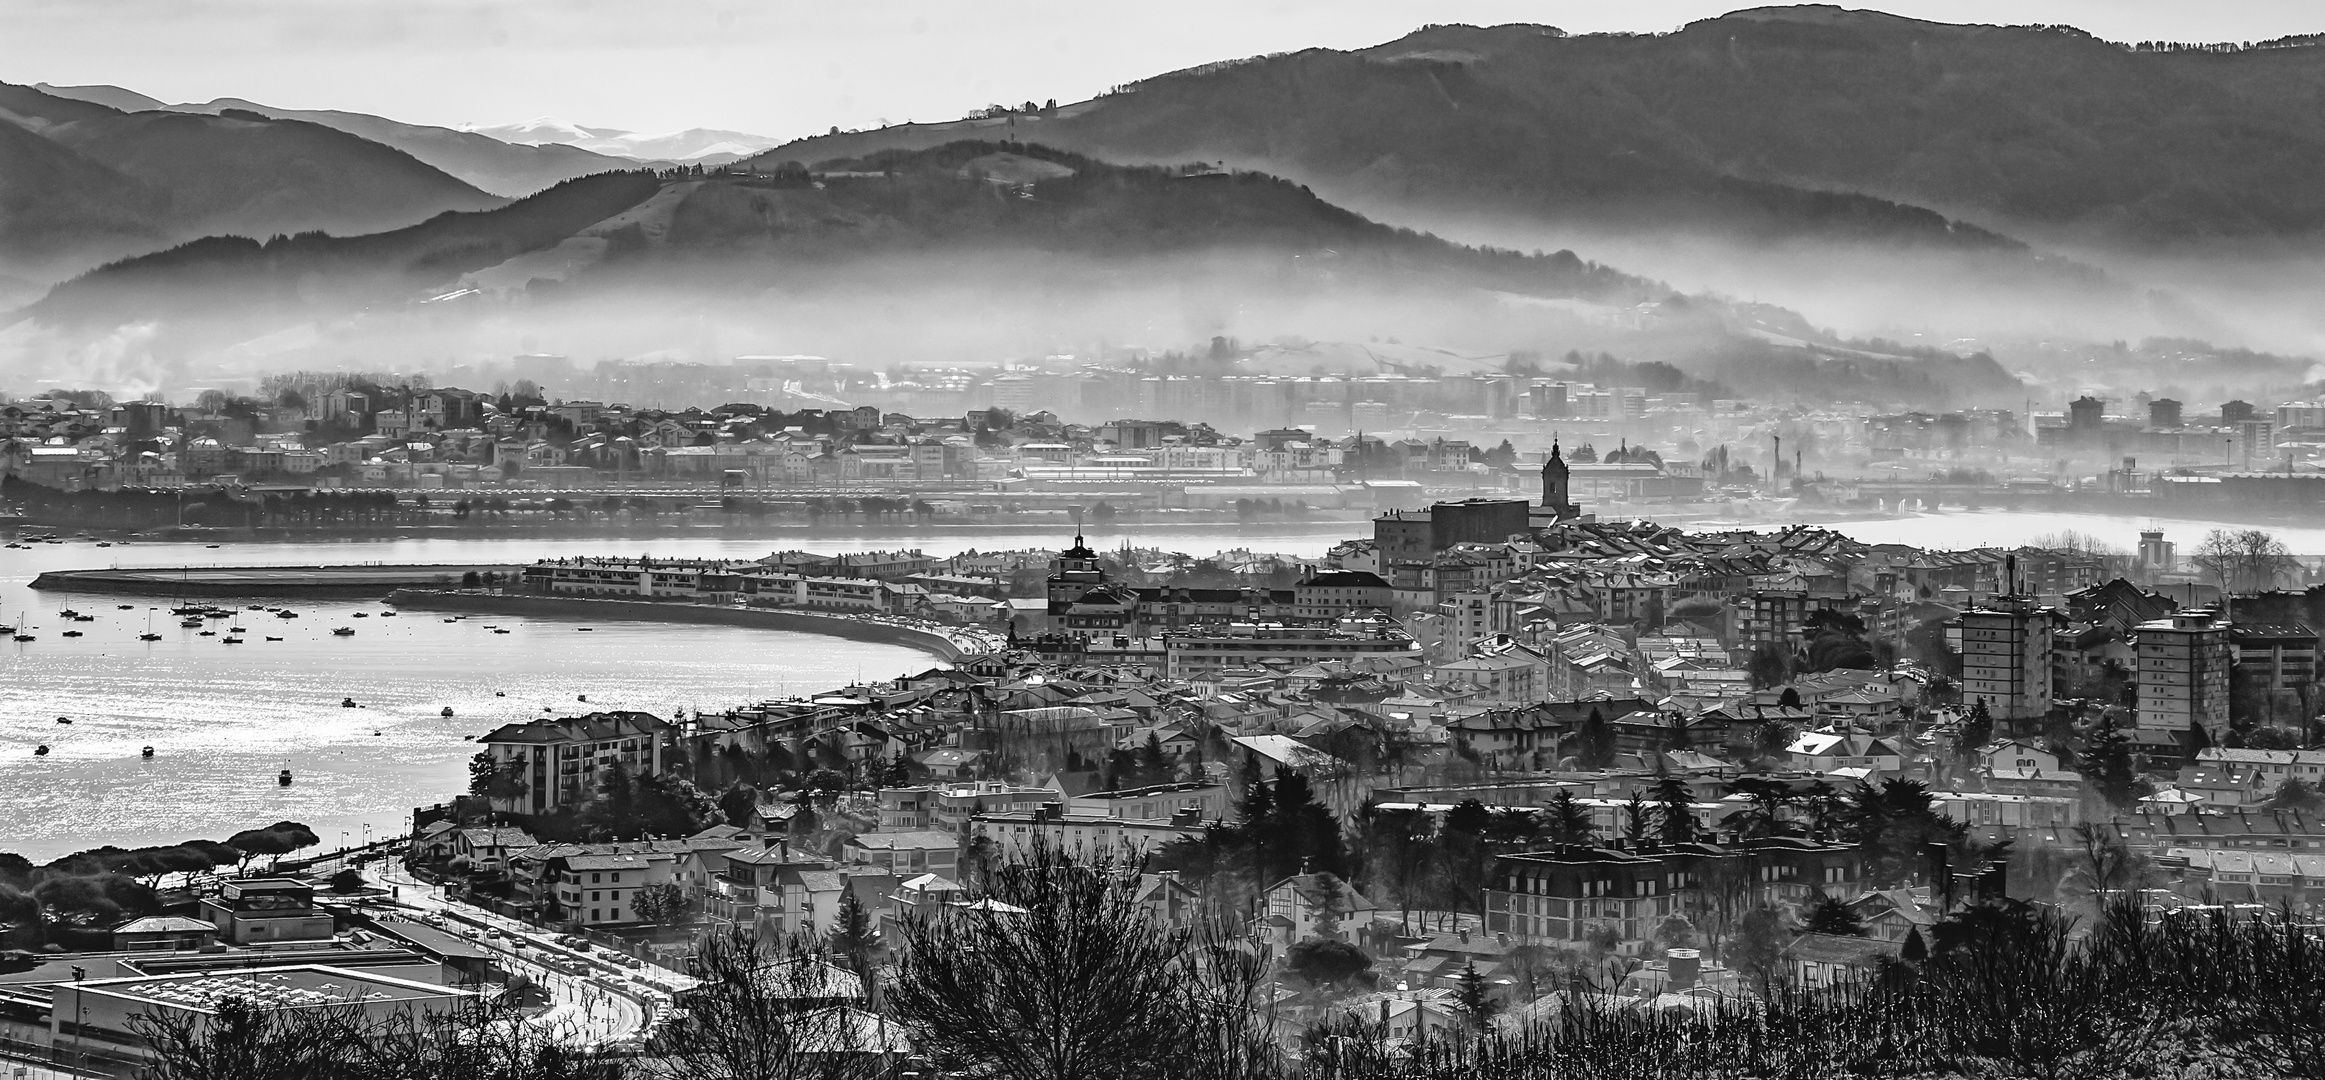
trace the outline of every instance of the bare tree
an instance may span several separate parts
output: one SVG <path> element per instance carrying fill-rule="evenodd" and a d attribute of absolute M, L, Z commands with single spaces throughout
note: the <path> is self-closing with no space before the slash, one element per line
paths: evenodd
<path fill-rule="evenodd" d="M 697 942 L 691 973 L 702 982 L 680 995 L 650 1046 L 652 1075 L 667 1080 L 869 1080 L 890 1074 L 907 1049 L 903 1028 L 864 1010 L 865 984 L 859 976 L 822 960 L 822 943 L 812 934 L 796 934 L 770 940 L 739 926 L 703 935 Z"/>
<path fill-rule="evenodd" d="M 2112 930 L 2079 947 L 2072 938 L 2072 920 L 2054 910 L 2029 908 L 2022 911 L 1991 910 L 1976 931 L 1976 939 L 1933 957 L 1917 990 L 1921 1015 L 1942 1030 L 1949 1057 L 1968 1065 L 1966 1074 L 2050 1080 L 2098 1080 L 2126 1075 L 2134 1064 L 2153 1051 L 2171 1009 L 2151 993 L 2154 966 L 2140 962 L 2151 934 L 2136 917 L 2109 920 Z"/>
<path fill-rule="evenodd" d="M 2215 529 L 2208 532 L 2195 551 L 2191 561 L 2216 578 L 2224 593 L 2237 594 L 2255 593 L 2275 588 L 2281 575 L 2298 569 L 2299 564 L 2287 547 L 2267 531 L 2256 529 L 2231 530 Z"/>
<path fill-rule="evenodd" d="M 630 1071 L 623 1061 L 573 1046 L 540 1028 L 524 1022 L 512 1007 L 479 999 L 455 1007 L 375 1016 L 354 1003 L 293 1010 L 270 1009 L 247 998 L 227 997 L 209 1016 L 183 1011 L 154 1011 L 133 1016 L 128 1025 L 151 1048 L 144 1076 L 154 1080 L 369 1080 L 385 1076 L 408 1080 L 626 1080 Z"/>
<path fill-rule="evenodd" d="M 1260 990 L 1268 958 L 1220 923 L 1178 928 L 1158 924 L 1135 902 L 1137 873 L 1107 856 L 1080 862 L 1051 844 L 1034 843 L 992 876 L 987 894 L 973 903 L 906 920 L 889 1004 L 946 1066 L 975 1075 L 1022 1080 L 1264 1077 L 1270 1064 L 1273 1017 Z"/>
<path fill-rule="evenodd" d="M 2076 861 L 2066 880 L 2074 892 L 2087 896 L 2095 908 L 2103 912 L 2108 903 L 2122 895 L 2146 887 L 2151 871 L 2148 859 L 2131 848 L 2126 840 L 2111 826 L 2086 822 L 2073 827 L 2071 833 L 2075 846 Z"/>

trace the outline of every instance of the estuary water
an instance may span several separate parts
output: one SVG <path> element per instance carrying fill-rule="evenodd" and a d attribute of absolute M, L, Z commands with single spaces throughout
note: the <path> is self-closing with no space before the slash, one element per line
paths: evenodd
<path fill-rule="evenodd" d="M 29 590 L 27 583 L 46 570 L 123 566 L 491 563 L 580 554 L 758 557 L 779 546 L 830 551 L 917 547 L 929 553 L 1064 546 L 1055 531 L 939 531 L 831 533 L 800 539 L 693 537 L 303 542 L 134 542 L 101 548 L 86 539 L 0 551 L 0 620 L 37 640 L 0 640 L 0 847 L 40 861 L 92 846 L 170 843 L 290 818 L 311 825 L 329 847 L 406 829 L 411 808 L 442 802 L 465 789 L 471 737 L 507 722 L 596 709 L 709 709 L 924 670 L 938 661 L 912 648 L 753 628 L 478 615 L 454 623 L 422 610 L 391 616 L 375 601 L 203 597 L 199 602 L 239 608 L 238 617 L 183 630 L 168 598 Z M 1204 554 L 1237 547 L 1315 555 L 1361 526 L 1141 530 L 1134 541 Z M 283 620 L 252 605 L 291 608 L 301 617 Z M 1122 534 L 1091 533 L 1093 545 L 1117 546 Z M 243 626 L 242 645 L 223 644 L 231 626 Z M 96 618 L 84 624 L 59 616 L 66 608 Z M 279 787 L 276 773 L 292 768 L 295 783 Z"/>

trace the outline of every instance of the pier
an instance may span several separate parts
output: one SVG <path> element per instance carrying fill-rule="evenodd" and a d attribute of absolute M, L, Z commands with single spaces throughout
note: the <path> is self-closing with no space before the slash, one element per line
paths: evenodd
<path fill-rule="evenodd" d="M 917 648 L 949 662 L 967 655 L 996 651 L 1006 644 L 1001 635 L 981 628 L 948 626 L 868 613 L 819 612 L 787 607 L 767 607 L 673 601 L 633 600 L 416 588 L 395 590 L 386 600 L 397 607 L 574 619 L 639 620 L 741 626 L 819 634 Z"/>

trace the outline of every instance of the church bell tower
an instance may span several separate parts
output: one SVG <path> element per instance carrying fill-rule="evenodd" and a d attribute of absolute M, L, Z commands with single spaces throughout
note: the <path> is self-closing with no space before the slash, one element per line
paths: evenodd
<path fill-rule="evenodd" d="M 1564 460 L 1558 443 L 1554 437 L 1552 450 L 1542 469 L 1543 493 L 1543 516 L 1554 516 L 1557 521 L 1569 521 L 1580 517 L 1580 509 L 1571 500 L 1571 470 Z"/>

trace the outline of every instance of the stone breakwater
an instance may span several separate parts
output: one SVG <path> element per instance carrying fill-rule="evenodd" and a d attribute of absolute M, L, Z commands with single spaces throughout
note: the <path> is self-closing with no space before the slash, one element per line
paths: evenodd
<path fill-rule="evenodd" d="M 399 607 L 466 612 L 586 619 L 705 623 L 802 632 L 918 648 L 948 662 L 1000 647 L 1002 638 L 988 631 L 927 623 L 888 616 L 800 611 L 796 609 L 668 601 L 630 600 L 433 589 L 401 588 L 389 594 L 386 602 Z"/>
<path fill-rule="evenodd" d="M 212 597 L 295 596 L 377 597 L 399 587 L 459 586 L 468 574 L 518 575 L 523 569 L 515 564 L 428 564 L 409 565 L 141 567 L 45 571 L 30 582 L 31 589 L 110 594 Z"/>

